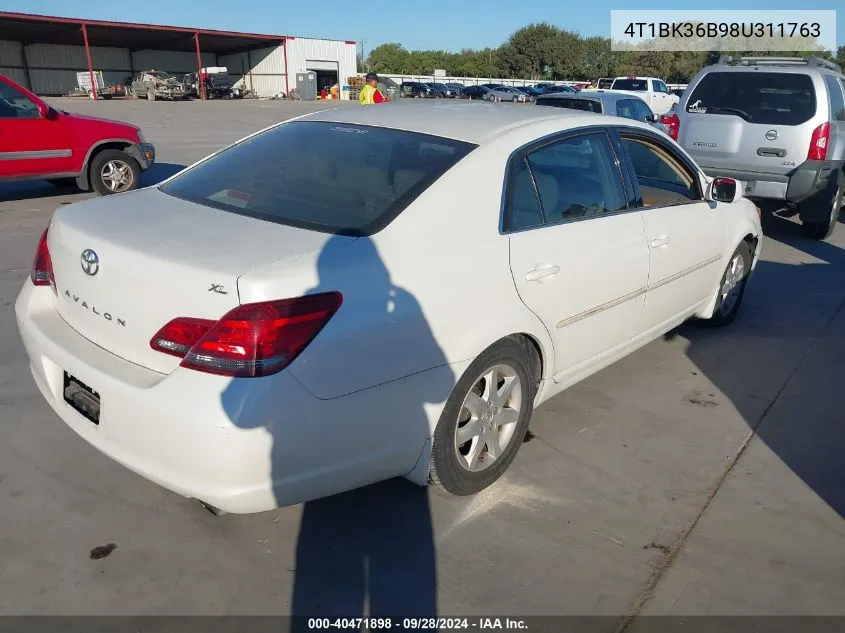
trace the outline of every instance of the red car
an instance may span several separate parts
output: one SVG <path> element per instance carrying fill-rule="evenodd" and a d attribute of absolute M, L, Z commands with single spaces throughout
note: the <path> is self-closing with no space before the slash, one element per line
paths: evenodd
<path fill-rule="evenodd" d="M 0 75 L 0 181 L 45 179 L 57 186 L 76 186 L 85 191 L 93 189 L 101 195 L 125 192 L 140 187 L 141 172 L 152 166 L 155 156 L 154 147 L 145 141 L 138 127 L 125 123 L 67 113 L 54 109 L 29 91 L 7 77 Z"/>

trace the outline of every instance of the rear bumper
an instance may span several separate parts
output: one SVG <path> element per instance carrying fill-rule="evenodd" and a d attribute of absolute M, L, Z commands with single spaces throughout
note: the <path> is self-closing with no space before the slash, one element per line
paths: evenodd
<path fill-rule="evenodd" d="M 829 161 L 806 161 L 788 174 L 781 175 L 768 173 L 726 169 L 716 166 L 701 166 L 707 176 L 723 176 L 743 181 L 745 197 L 753 199 L 765 199 L 782 200 L 793 203 L 808 203 L 819 197 L 824 198 L 841 176 L 845 160 L 833 160 Z"/>
<path fill-rule="evenodd" d="M 230 513 L 252 513 L 324 497 L 413 471 L 434 426 L 421 410 L 416 416 L 401 415 L 398 408 L 426 388 L 425 373 L 333 400 L 320 400 L 308 393 L 288 371 L 262 379 L 231 379 L 178 368 L 168 376 L 129 362 L 91 343 L 66 324 L 54 309 L 52 290 L 26 283 L 16 302 L 16 318 L 35 381 L 45 399 L 64 422 L 95 448 L 143 477 L 185 497 L 196 498 Z M 64 371 L 98 391 L 101 398 L 99 425 L 95 425 L 65 402 L 63 395 Z"/>

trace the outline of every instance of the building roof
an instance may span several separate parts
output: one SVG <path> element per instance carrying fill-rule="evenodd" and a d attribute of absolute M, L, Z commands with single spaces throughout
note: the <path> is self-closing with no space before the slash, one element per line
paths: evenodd
<path fill-rule="evenodd" d="M 427 102 L 410 101 L 406 103 L 402 102 L 367 107 L 343 106 L 310 114 L 303 119 L 393 128 L 481 144 L 494 140 L 511 129 L 534 122 L 556 118 L 561 120 L 563 129 L 570 125 L 580 125 L 586 122 L 600 124 L 611 117 L 573 110 L 537 107 L 529 105 L 507 105 L 471 102 L 431 103 Z"/>
<path fill-rule="evenodd" d="M 186 51 L 195 51 L 194 35 L 199 34 L 200 46 L 203 51 L 220 54 L 231 53 L 280 44 L 284 39 L 294 39 L 287 35 L 254 34 L 230 31 L 84 19 L 6 12 L 0 12 L 0 33 L 11 34 L 5 38 L 28 44 L 40 43 L 51 44 L 82 45 L 83 41 L 81 30 L 85 24 L 90 46 L 117 47 L 137 50 L 148 49 Z"/>

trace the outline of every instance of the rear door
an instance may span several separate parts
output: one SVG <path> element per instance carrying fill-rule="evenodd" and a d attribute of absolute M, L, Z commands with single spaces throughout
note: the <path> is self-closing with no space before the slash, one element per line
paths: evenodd
<path fill-rule="evenodd" d="M 607 132 L 599 127 L 591 129 L 523 150 L 512 159 L 506 196 L 505 231 L 509 233 L 512 274 L 521 299 L 544 323 L 554 340 L 556 380 L 564 381 L 626 346 L 631 340 L 640 321 L 648 275 L 648 252 L 644 237 L 642 214 L 629 211 L 620 170 Z"/>
<path fill-rule="evenodd" d="M 643 129 L 620 128 L 621 144 L 629 158 L 639 196 L 638 206 L 644 210 L 642 214 L 649 253 L 648 292 L 642 317 L 641 332 L 646 338 L 665 330 L 712 294 L 719 275 L 725 242 L 726 226 L 722 207 L 705 200 L 697 170 L 664 138 Z"/>
<path fill-rule="evenodd" d="M 680 127 L 679 142 L 703 168 L 719 168 L 737 172 L 755 172 L 782 176 L 785 184 L 788 174 L 806 160 L 812 133 L 817 124 L 816 115 L 819 108 L 819 96 L 811 76 L 803 72 L 741 71 L 710 71 L 694 86 L 684 105 L 685 114 Z"/>
<path fill-rule="evenodd" d="M 651 79 L 652 97 L 651 107 L 653 111 L 662 114 L 668 112 L 671 108 L 675 101 L 673 97 L 670 93 L 667 85 L 662 80 Z"/>
<path fill-rule="evenodd" d="M 66 119 L 60 116 L 50 119 L 42 117 L 35 102 L 24 91 L 0 78 L 0 178 L 8 178 L 66 174 L 74 173 L 73 139 Z"/>

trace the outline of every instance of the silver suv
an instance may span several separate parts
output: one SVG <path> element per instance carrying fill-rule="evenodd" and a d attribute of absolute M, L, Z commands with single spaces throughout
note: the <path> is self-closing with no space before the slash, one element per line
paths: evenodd
<path fill-rule="evenodd" d="M 745 196 L 752 199 L 781 200 L 797 208 L 805 237 L 824 240 L 832 234 L 845 198 L 845 78 L 837 64 L 818 58 L 774 57 L 734 59 L 723 55 L 718 64 L 703 68 L 690 83 L 670 119 L 670 133 L 692 156 L 708 175 L 730 176 L 743 182 Z"/>

